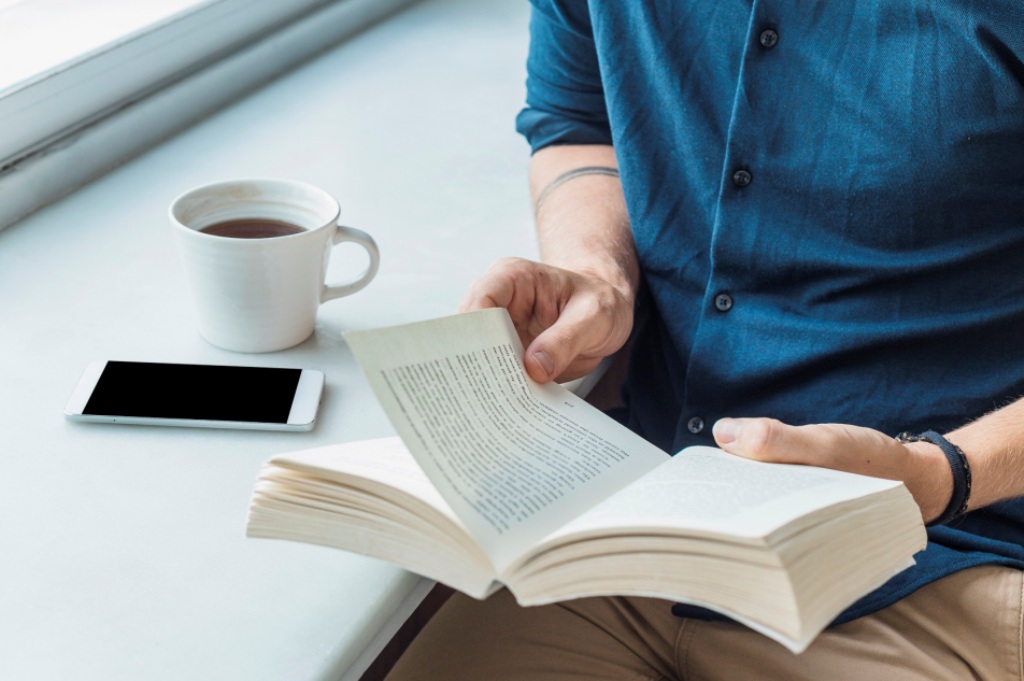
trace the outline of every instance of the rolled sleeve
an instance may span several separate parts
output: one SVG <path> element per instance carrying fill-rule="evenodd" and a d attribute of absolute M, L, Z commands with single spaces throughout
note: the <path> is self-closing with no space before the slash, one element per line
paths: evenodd
<path fill-rule="evenodd" d="M 611 144 L 612 140 L 596 51 L 586 2 L 582 0 L 533 0 L 530 24 L 530 48 L 527 63 L 527 105 L 517 117 L 516 129 L 526 138 L 534 152 L 547 146 L 563 144 Z"/>

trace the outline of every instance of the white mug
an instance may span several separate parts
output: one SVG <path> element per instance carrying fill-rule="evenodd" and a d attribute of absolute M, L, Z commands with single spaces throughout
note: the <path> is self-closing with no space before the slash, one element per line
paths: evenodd
<path fill-rule="evenodd" d="M 379 251 L 373 239 L 363 231 L 338 225 L 339 205 L 331 195 L 315 187 L 292 181 L 273 179 L 247 179 L 205 185 L 186 192 L 174 200 L 168 211 L 197 313 L 200 334 L 212 344 L 228 350 L 251 353 L 277 351 L 301 343 L 312 334 L 319 304 L 351 294 L 365 287 L 375 277 L 379 264 Z M 361 245 L 369 254 L 369 264 L 365 271 L 347 283 L 324 284 L 331 248 L 344 241 Z M 284 236 L 236 238 L 203 232 L 212 225 L 241 220 L 259 220 L 286 223 L 302 230 Z"/>

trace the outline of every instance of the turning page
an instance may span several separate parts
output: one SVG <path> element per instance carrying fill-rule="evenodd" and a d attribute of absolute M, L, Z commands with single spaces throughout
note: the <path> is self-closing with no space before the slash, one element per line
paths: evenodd
<path fill-rule="evenodd" d="M 390 420 L 418 462 L 500 571 L 532 544 L 668 459 L 666 454 L 557 384 L 536 384 L 524 373 L 523 349 L 506 309 L 492 309 L 394 327 L 346 334 L 346 338 Z"/>

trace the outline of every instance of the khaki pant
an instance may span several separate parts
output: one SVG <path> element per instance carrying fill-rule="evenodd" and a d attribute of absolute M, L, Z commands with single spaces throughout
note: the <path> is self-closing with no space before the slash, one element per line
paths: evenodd
<path fill-rule="evenodd" d="M 674 618 L 668 602 L 642 598 L 593 598 L 540 607 L 520 608 L 505 590 L 482 602 L 456 594 L 427 625 L 393 670 L 387 681 L 427 679 L 487 681 L 618 680 L 744 681 L 750 679 L 781 681 L 816 680 L 1022 680 L 1022 606 L 1024 572 L 1002 567 L 980 567 L 961 572 L 923 588 L 885 611 L 824 631 L 804 654 L 794 655 L 775 642 L 736 624 Z"/>

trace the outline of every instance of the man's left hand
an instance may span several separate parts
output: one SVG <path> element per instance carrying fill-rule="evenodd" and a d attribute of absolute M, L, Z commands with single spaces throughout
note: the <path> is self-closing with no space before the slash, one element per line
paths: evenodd
<path fill-rule="evenodd" d="M 921 509 L 924 521 L 928 522 L 938 517 L 948 504 L 952 494 L 952 474 L 947 460 L 940 448 L 928 442 L 901 443 L 881 432 L 865 427 L 837 424 L 821 424 L 793 426 L 769 418 L 723 418 L 715 424 L 713 431 L 719 447 L 732 454 L 759 461 L 811 465 L 904 482 Z"/>

